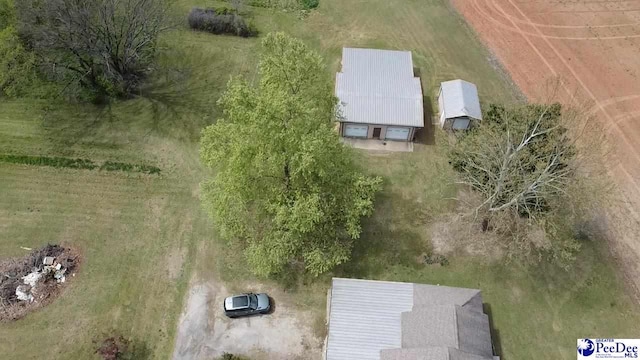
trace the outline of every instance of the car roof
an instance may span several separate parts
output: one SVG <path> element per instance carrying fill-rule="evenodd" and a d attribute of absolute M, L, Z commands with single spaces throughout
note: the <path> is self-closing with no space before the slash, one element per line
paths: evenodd
<path fill-rule="evenodd" d="M 249 305 L 249 294 L 244 294 L 240 295 L 236 295 L 229 297 L 225 299 L 225 308 L 228 310 L 233 310 L 247 308 Z"/>

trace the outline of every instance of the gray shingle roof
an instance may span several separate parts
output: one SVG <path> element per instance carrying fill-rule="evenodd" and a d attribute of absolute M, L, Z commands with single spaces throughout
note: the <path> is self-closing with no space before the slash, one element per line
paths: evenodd
<path fill-rule="evenodd" d="M 328 338 L 326 355 L 326 360 L 418 360 L 491 360 L 492 349 L 488 318 L 482 311 L 482 299 L 479 290 L 407 283 L 334 278 L 331 291 Z M 425 356 L 425 349 L 429 350 Z"/>
<path fill-rule="evenodd" d="M 425 348 L 403 349 L 389 349 L 381 351 L 380 360 L 499 360 L 499 358 L 489 357 L 472 354 L 452 348 L 436 347 L 427 347 Z"/>
<path fill-rule="evenodd" d="M 441 83 L 441 95 L 443 99 L 443 109 L 439 110 L 445 114 L 445 118 L 468 117 L 480 120 L 482 119 L 482 114 L 480 106 L 477 88 L 473 83 L 458 79 Z"/>
<path fill-rule="evenodd" d="M 411 52 L 368 49 L 343 48 L 342 71 L 336 74 L 335 92 L 340 101 L 340 108 L 345 122 L 419 127 L 424 127 L 423 97 L 419 78 L 414 77 Z"/>
<path fill-rule="evenodd" d="M 429 348 L 425 347 L 426 348 L 419 348 L 407 349 L 406 348 L 381 350 L 380 354 L 380 360 L 449 360 L 449 349 L 442 347 Z"/>
<path fill-rule="evenodd" d="M 402 313 L 402 348 L 439 347 L 452 348 L 483 356 L 492 356 L 492 349 L 488 318 L 485 314 L 474 309 L 466 308 L 456 305 L 443 305 L 437 306 L 421 307 L 409 312 Z"/>

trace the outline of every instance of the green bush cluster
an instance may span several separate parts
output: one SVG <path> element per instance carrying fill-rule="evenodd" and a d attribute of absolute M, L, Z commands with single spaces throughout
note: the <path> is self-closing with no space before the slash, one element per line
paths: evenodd
<path fill-rule="evenodd" d="M 98 167 L 94 162 L 88 159 L 83 159 L 77 158 L 75 159 L 59 157 L 29 156 L 23 155 L 0 155 L 0 161 L 11 163 L 41 166 L 47 166 L 59 168 L 90 169 L 91 170 Z"/>
<path fill-rule="evenodd" d="M 425 264 L 430 265 L 438 264 L 442 266 L 447 266 L 449 265 L 449 261 L 445 256 L 438 254 L 426 254 L 428 255 L 424 255 L 424 259 L 423 259 Z"/>
<path fill-rule="evenodd" d="M 317 8 L 319 4 L 319 0 L 251 0 L 247 2 L 249 5 L 257 7 L 269 8 L 284 9 L 310 9 Z"/>
<path fill-rule="evenodd" d="M 111 171 L 139 172 L 143 173 L 152 174 L 159 174 L 161 170 L 158 167 L 146 165 L 132 164 L 116 162 L 107 161 L 100 166 L 100 170 Z"/>
<path fill-rule="evenodd" d="M 300 0 L 300 2 L 303 8 L 306 9 L 312 9 L 317 8 L 319 4 L 319 0 Z"/>
<path fill-rule="evenodd" d="M 41 166 L 48 166 L 58 168 L 87 169 L 90 170 L 97 169 L 107 171 L 139 172 L 149 174 L 158 174 L 162 171 L 158 167 L 146 165 L 135 164 L 107 161 L 100 166 L 91 160 L 87 159 L 76 158 L 76 159 L 60 157 L 33 156 L 0 154 L 0 162 Z"/>
<path fill-rule="evenodd" d="M 201 8 L 193 8 L 188 16 L 188 22 L 190 27 L 195 30 L 204 31 L 216 34 L 227 34 L 245 37 L 249 37 L 256 36 L 258 33 L 256 29 L 252 24 L 245 21 L 243 17 L 237 14 L 235 10 L 223 7 L 218 9 L 210 8 L 203 9 Z"/>
<path fill-rule="evenodd" d="M 23 95 L 25 91 L 35 80 L 36 74 L 35 70 L 36 66 L 36 60 L 35 55 L 24 48 L 18 36 L 15 26 L 15 10 L 11 1 L 7 0 L 0 0 L 0 95 L 11 97 Z"/>

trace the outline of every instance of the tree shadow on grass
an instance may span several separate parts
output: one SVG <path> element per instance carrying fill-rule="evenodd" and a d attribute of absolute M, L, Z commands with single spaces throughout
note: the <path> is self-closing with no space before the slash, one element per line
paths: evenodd
<path fill-rule="evenodd" d="M 430 244 L 424 236 L 426 229 L 418 224 L 424 223 L 422 208 L 420 204 L 414 200 L 402 198 L 401 194 L 386 189 L 376 198 L 376 208 L 372 217 L 362 220 L 363 231 L 360 238 L 356 241 L 352 254 L 352 259 L 335 270 L 335 276 L 362 278 L 375 278 L 381 276 L 389 266 L 399 265 L 418 268 L 423 266 L 418 260 L 420 255 L 430 251 Z"/>
<path fill-rule="evenodd" d="M 105 141 L 96 141 L 100 136 L 100 127 L 106 122 L 112 122 L 117 120 L 112 112 L 110 104 L 95 105 L 91 104 L 77 104 L 67 103 L 65 104 L 48 105 L 43 108 L 42 119 L 42 125 L 47 134 L 48 140 L 53 144 L 56 149 L 62 153 L 67 152 L 70 147 L 83 143 L 87 143 L 97 148 L 104 148 L 115 149 L 119 147 L 117 143 Z"/>
<path fill-rule="evenodd" d="M 203 128 L 212 123 L 219 114 L 216 104 L 225 87 L 230 73 L 221 71 L 217 72 L 219 66 L 211 70 L 206 66 L 207 62 L 203 54 L 192 52 L 188 54 L 178 48 L 164 54 L 165 61 L 160 63 L 130 99 L 106 101 L 100 104 L 74 103 L 62 101 L 43 107 L 43 126 L 54 146 L 62 150 L 78 144 L 85 144 L 94 148 L 105 148 L 116 149 L 148 136 L 155 135 L 178 140 L 193 142 L 197 141 Z M 190 60 L 177 62 L 174 59 L 188 59 Z"/>

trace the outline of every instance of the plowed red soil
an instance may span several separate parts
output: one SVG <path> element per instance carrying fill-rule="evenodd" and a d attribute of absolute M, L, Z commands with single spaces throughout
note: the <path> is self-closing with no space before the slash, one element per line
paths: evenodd
<path fill-rule="evenodd" d="M 624 200 L 617 211 L 610 212 L 608 229 L 611 236 L 614 253 L 623 265 L 628 283 L 634 285 L 636 294 L 640 288 L 640 78 L 640 0 L 573 0 L 569 1 L 553 0 L 451 0 L 457 10 L 461 13 L 503 64 L 515 82 L 530 100 L 548 100 L 550 79 L 560 83 L 555 100 L 567 103 L 592 103 L 592 111 L 601 123 L 614 150 L 607 158 L 607 169 L 617 184 Z"/>

